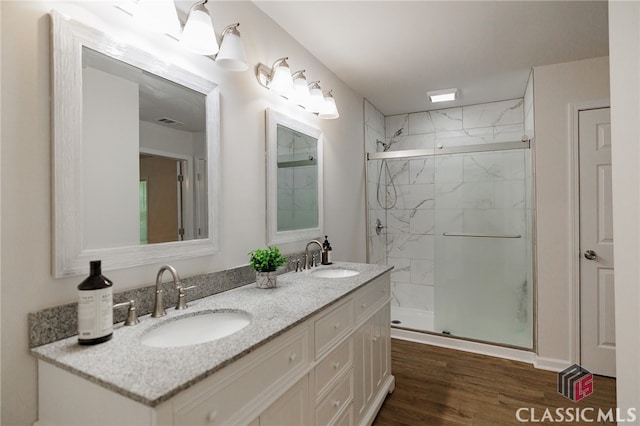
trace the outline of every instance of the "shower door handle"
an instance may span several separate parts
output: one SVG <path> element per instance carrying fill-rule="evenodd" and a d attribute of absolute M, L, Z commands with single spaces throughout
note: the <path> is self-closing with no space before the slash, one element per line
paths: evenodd
<path fill-rule="evenodd" d="M 584 257 L 589 260 L 595 260 L 597 259 L 597 255 L 595 251 L 591 250 L 586 250 L 584 253 Z"/>

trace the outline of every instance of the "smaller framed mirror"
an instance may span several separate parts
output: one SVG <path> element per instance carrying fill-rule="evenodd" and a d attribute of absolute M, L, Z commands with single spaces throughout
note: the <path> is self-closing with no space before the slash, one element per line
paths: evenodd
<path fill-rule="evenodd" d="M 267 185 L 267 244 L 271 245 L 312 239 L 321 236 L 323 227 L 323 174 L 322 147 L 323 139 L 321 130 L 314 126 L 273 110 L 266 110 L 267 133 L 267 153 L 266 157 Z"/>

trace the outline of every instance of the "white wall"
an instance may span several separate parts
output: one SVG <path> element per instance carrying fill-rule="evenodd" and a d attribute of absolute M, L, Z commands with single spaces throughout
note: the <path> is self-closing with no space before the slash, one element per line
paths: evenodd
<path fill-rule="evenodd" d="M 202 153 L 205 142 L 200 135 L 205 135 L 201 133 L 193 133 L 186 131 L 175 129 L 141 120 L 138 125 L 140 129 L 139 136 L 140 149 L 144 148 L 154 150 L 191 157 L 195 154 L 197 144 L 203 146 L 197 148 L 197 153 Z"/>
<path fill-rule="evenodd" d="M 571 333 L 573 315 L 572 306 L 572 266 L 575 258 L 572 252 L 573 225 L 571 192 L 572 184 L 570 173 L 571 156 L 570 121 L 570 104 L 609 98 L 609 66 L 608 57 L 538 67 L 534 68 L 534 99 L 535 133 L 534 150 L 536 173 L 537 263 L 537 313 L 539 366 L 558 367 L 572 364 L 572 346 L 574 337 Z"/>
<path fill-rule="evenodd" d="M 184 53 L 173 39 L 140 33 L 127 15 L 102 2 L 56 3 L 41 1 L 2 2 L 1 30 L 3 40 L 12 40 L 2 46 L 2 130 L 1 165 L 2 265 L 2 323 L 2 414 L 1 425 L 28 425 L 37 419 L 37 364 L 28 349 L 27 313 L 75 301 L 77 285 L 83 277 L 54 279 L 51 275 L 51 173 L 49 31 L 48 11 L 55 8 L 133 43 L 147 45 L 156 55 L 219 83 L 221 88 L 221 253 L 214 256 L 171 262 L 183 276 L 231 268 L 248 263 L 247 252 L 266 244 L 265 191 L 265 108 L 271 108 L 296 115 L 307 114 L 258 85 L 253 71 L 259 62 L 270 65 L 280 57 L 289 56 L 292 68 L 306 69 L 308 78 L 319 79 L 326 89 L 332 88 L 340 113 L 340 120 L 325 121 L 313 118 L 325 134 L 325 213 L 325 231 L 332 243 L 336 260 L 365 261 L 363 142 L 363 101 L 250 2 L 209 2 L 207 6 L 211 11 L 218 29 L 238 21 L 251 68 L 242 74 L 221 71 L 210 59 Z M 116 291 L 152 284 L 159 264 L 110 272 Z M 303 242 L 280 246 L 284 252 L 303 249 Z"/>
<path fill-rule="evenodd" d="M 139 154 L 138 141 L 140 132 L 139 127 L 139 87 L 136 83 L 91 67 L 84 67 L 83 72 L 83 143 L 82 162 L 84 179 L 83 183 L 84 233 L 84 247 L 88 249 L 107 247 L 119 247 L 139 244 L 140 238 L 139 189 Z"/>
<path fill-rule="evenodd" d="M 611 66 L 611 99 L 613 185 L 615 288 L 616 322 L 617 404 L 625 413 L 627 408 L 640 408 L 640 327 L 640 291 L 639 287 L 640 277 L 640 192 L 640 149 L 638 143 L 640 136 L 640 2 L 609 1 L 609 35 Z"/>

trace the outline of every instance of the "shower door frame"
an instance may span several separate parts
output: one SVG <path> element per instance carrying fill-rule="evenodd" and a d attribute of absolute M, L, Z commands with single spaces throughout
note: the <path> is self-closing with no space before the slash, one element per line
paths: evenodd
<path fill-rule="evenodd" d="M 373 160 L 398 159 L 481 152 L 491 152 L 521 149 L 530 149 L 531 180 L 529 184 L 531 193 L 530 199 L 531 219 L 531 255 L 532 301 L 533 316 L 532 321 L 532 348 L 526 348 L 507 344 L 491 342 L 470 338 L 452 335 L 445 337 L 461 340 L 489 344 L 502 347 L 530 351 L 537 354 L 537 258 L 536 254 L 537 248 L 536 238 L 537 234 L 536 207 L 536 187 L 535 146 L 529 138 L 524 135 L 522 141 L 488 143 L 456 146 L 380 152 L 365 152 L 364 159 L 365 183 L 365 216 L 366 230 L 365 234 L 366 250 L 366 262 L 370 261 L 369 233 L 370 229 L 369 178 L 368 161 Z M 442 337 L 441 333 L 430 331 L 420 331 L 418 332 Z M 387 223 L 385 219 L 385 236 Z"/>

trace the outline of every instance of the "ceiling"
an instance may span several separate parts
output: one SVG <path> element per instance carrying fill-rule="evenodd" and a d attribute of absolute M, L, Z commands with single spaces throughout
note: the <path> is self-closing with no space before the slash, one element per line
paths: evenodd
<path fill-rule="evenodd" d="M 608 55 L 608 14 L 607 1 L 260 1 L 253 2 L 349 86 L 372 103 L 385 115 L 391 115 L 523 97 L 531 67 Z M 435 104 L 427 103 L 426 91 L 457 87 L 460 92 L 460 100 Z M 339 106 L 339 92 L 333 91 Z M 295 57 L 290 62 L 295 69 Z"/>
<path fill-rule="evenodd" d="M 139 105 L 139 120 L 174 129 L 194 133 L 203 133 L 206 129 L 206 118 L 205 95 L 146 71 L 140 69 L 119 60 L 85 47 L 82 53 L 83 66 L 91 67 L 132 82 L 138 85 Z"/>

